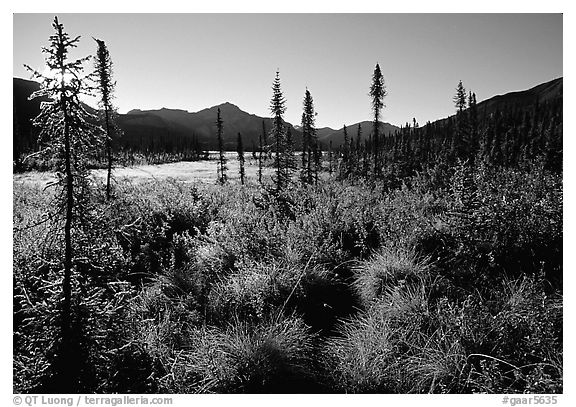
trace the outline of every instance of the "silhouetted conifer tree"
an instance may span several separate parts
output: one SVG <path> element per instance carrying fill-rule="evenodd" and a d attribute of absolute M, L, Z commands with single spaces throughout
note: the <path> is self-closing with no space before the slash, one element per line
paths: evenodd
<path fill-rule="evenodd" d="M 311 184 L 313 181 L 313 176 L 314 150 L 315 152 L 317 142 L 316 137 L 315 118 L 316 114 L 314 108 L 313 99 L 308 89 L 306 89 L 305 96 L 303 103 L 302 126 L 303 140 L 302 163 L 301 177 L 304 182 Z"/>
<path fill-rule="evenodd" d="M 333 171 L 333 153 L 332 144 L 332 140 L 330 140 L 329 143 L 329 174 L 332 175 Z"/>
<path fill-rule="evenodd" d="M 349 160 L 350 159 L 349 154 L 349 139 L 346 124 L 343 127 L 343 133 L 342 156 L 342 162 L 340 168 L 340 177 L 347 177 L 349 174 L 350 163 Z"/>
<path fill-rule="evenodd" d="M 111 182 L 113 162 L 112 147 L 112 143 L 118 131 L 115 121 L 116 112 L 112 103 L 114 96 L 115 83 L 112 78 L 113 73 L 112 66 L 112 62 L 107 48 L 104 41 L 98 39 L 94 39 L 98 46 L 96 56 L 95 66 L 97 77 L 97 90 L 100 95 L 99 104 L 104 116 L 104 128 L 106 132 L 106 141 L 105 145 L 107 164 L 106 193 L 107 200 L 110 200 L 111 188 Z"/>
<path fill-rule="evenodd" d="M 357 157 L 356 156 L 357 163 L 355 164 L 359 164 L 361 155 L 362 145 L 361 141 L 362 133 L 362 128 L 360 123 L 359 122 L 357 129 L 356 147 Z"/>
<path fill-rule="evenodd" d="M 319 180 L 319 175 L 321 171 L 322 165 L 322 152 L 318 143 L 317 139 L 316 139 L 314 140 L 313 141 L 313 163 L 314 161 L 313 170 L 313 177 L 314 185 L 317 185 Z"/>
<path fill-rule="evenodd" d="M 461 80 L 460 80 L 456 89 L 456 93 L 453 99 L 457 112 L 462 112 L 466 107 L 466 92 L 465 88 L 464 88 Z"/>
<path fill-rule="evenodd" d="M 456 127 L 452 133 L 450 149 L 450 155 L 453 160 L 464 157 L 466 153 L 467 132 L 468 128 L 467 119 L 464 109 L 466 108 L 466 91 L 462 84 L 460 80 L 456 89 L 456 93 L 453 99 L 456 110 Z"/>
<path fill-rule="evenodd" d="M 69 62 L 68 55 L 70 49 L 76 47 L 80 37 L 71 38 L 64 30 L 63 26 L 55 16 L 52 26 L 56 33 L 50 36 L 50 46 L 41 50 L 46 56 L 45 62 L 51 74 L 42 74 L 26 65 L 36 79 L 40 80 L 41 88 L 31 95 L 29 99 L 40 98 L 47 100 L 41 104 L 41 110 L 33 123 L 41 128 L 39 142 L 42 147 L 39 154 L 47 155 L 54 161 L 57 178 L 55 185 L 62 191 L 58 196 L 59 202 L 54 207 L 63 218 L 64 246 L 61 315 L 61 339 L 55 368 L 56 390 L 63 393 L 74 392 L 78 388 L 80 373 L 80 362 L 74 352 L 79 349 L 73 338 L 72 323 L 73 272 L 75 261 L 75 250 L 73 238 L 73 229 L 80 224 L 85 215 L 89 199 L 89 188 L 87 162 L 88 154 L 101 146 L 101 137 L 102 131 L 91 123 L 94 119 L 85 109 L 79 98 L 82 94 L 89 95 L 92 89 L 88 84 L 87 77 L 83 76 L 83 65 L 90 57 Z"/>
<path fill-rule="evenodd" d="M 244 151 L 241 133 L 238 133 L 237 140 L 237 150 L 239 165 L 239 172 L 241 183 L 243 186 L 245 183 L 245 162 Z"/>
<path fill-rule="evenodd" d="M 227 160 L 225 154 L 223 142 L 223 121 L 221 117 L 221 112 L 219 107 L 217 113 L 217 119 L 216 123 L 217 129 L 217 135 L 219 152 L 218 173 L 218 182 L 222 185 L 226 183 L 227 179 L 227 175 L 226 174 L 227 168 L 226 164 Z"/>
<path fill-rule="evenodd" d="M 258 161 L 258 181 L 261 185 L 262 183 L 262 170 L 263 150 L 263 134 L 259 134 L 259 140 Z"/>
<path fill-rule="evenodd" d="M 274 180 L 277 194 L 284 191 L 287 186 L 289 181 L 285 176 L 285 172 L 283 163 L 284 161 L 283 157 L 285 153 L 285 148 L 286 144 L 285 140 L 286 136 L 286 132 L 284 128 L 284 123 L 283 116 L 286 110 L 286 101 L 281 90 L 281 85 L 278 70 L 272 87 L 273 94 L 270 106 L 270 109 L 273 116 L 273 125 L 271 133 L 274 139 L 275 151 L 275 160 L 274 164 L 276 171 L 276 177 Z"/>
<path fill-rule="evenodd" d="M 287 185 L 291 182 L 292 176 L 295 171 L 297 171 L 296 157 L 295 154 L 294 141 L 292 135 L 291 126 L 286 126 L 286 133 L 284 151 L 282 163 L 284 168 L 284 177 L 286 180 Z"/>
<path fill-rule="evenodd" d="M 384 98 L 387 94 L 384 82 L 384 79 L 381 72 L 379 64 L 376 65 L 372 78 L 372 82 L 369 94 L 371 98 L 373 117 L 373 137 L 372 142 L 373 160 L 374 174 L 375 176 L 379 174 L 381 170 L 379 138 L 380 118 L 381 111 L 384 106 Z"/>

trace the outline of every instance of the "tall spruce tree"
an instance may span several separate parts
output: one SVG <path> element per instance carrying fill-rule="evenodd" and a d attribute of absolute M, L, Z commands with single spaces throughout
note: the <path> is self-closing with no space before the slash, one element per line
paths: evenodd
<path fill-rule="evenodd" d="M 98 46 L 96 55 L 95 66 L 97 77 L 97 90 L 100 95 L 99 105 L 102 112 L 103 112 L 104 126 L 106 133 L 106 141 L 105 145 L 107 165 L 106 192 L 106 197 L 109 201 L 111 193 L 111 182 L 113 162 L 112 147 L 113 140 L 118 130 L 115 121 L 116 112 L 112 103 L 114 96 L 115 83 L 112 78 L 113 73 L 112 66 L 112 61 L 110 57 L 109 52 L 104 41 L 94 38 Z"/>
<path fill-rule="evenodd" d="M 468 122 L 467 117 L 464 111 L 466 108 L 466 90 L 463 86 L 462 81 L 460 80 L 456 89 L 456 94 L 454 95 L 453 100 L 456 110 L 456 127 L 452 135 L 450 150 L 450 156 L 454 159 L 463 158 L 466 154 L 468 134 Z"/>
<path fill-rule="evenodd" d="M 356 144 L 355 150 L 356 152 L 355 160 L 357 161 L 354 163 L 358 166 L 360 163 L 362 151 L 362 140 L 361 142 L 362 134 L 362 128 L 360 123 L 358 123 L 357 131 Z M 358 167 L 355 169 L 358 170 Z"/>
<path fill-rule="evenodd" d="M 307 183 L 307 170 L 309 138 L 306 129 L 305 131 L 305 126 L 306 116 L 303 112 L 301 118 L 302 140 L 301 162 L 300 179 L 302 183 Z"/>
<path fill-rule="evenodd" d="M 237 140 L 237 150 L 239 165 L 239 174 L 242 186 L 243 185 L 245 184 L 245 162 L 244 151 L 241 133 L 238 133 Z"/>
<path fill-rule="evenodd" d="M 315 117 L 316 115 L 312 96 L 308 89 L 306 89 L 303 103 L 302 126 L 303 140 L 302 163 L 302 180 L 311 185 L 313 181 L 313 175 L 315 164 L 314 154 L 317 142 L 317 131 L 315 127 Z"/>
<path fill-rule="evenodd" d="M 218 171 L 218 182 L 222 185 L 226 183 L 227 179 L 226 173 L 227 169 L 226 162 L 227 162 L 224 149 L 223 140 L 223 121 L 221 117 L 221 112 L 219 107 L 217 113 L 217 119 L 216 123 L 217 129 L 217 134 L 219 153 L 219 159 L 217 173 Z"/>
<path fill-rule="evenodd" d="M 378 175 L 381 171 L 380 148 L 380 133 L 379 135 L 380 125 L 381 111 L 384 106 L 384 98 L 387 94 L 383 76 L 379 64 L 377 63 L 373 73 L 371 86 L 369 94 L 371 98 L 372 111 L 373 115 L 373 136 L 372 140 L 373 160 L 373 164 L 374 176 Z"/>
<path fill-rule="evenodd" d="M 42 146 L 40 152 L 48 156 L 53 160 L 57 177 L 56 186 L 60 191 L 57 195 L 58 203 L 53 207 L 57 212 L 55 218 L 63 222 L 64 248 L 61 313 L 61 336 L 55 369 L 56 389 L 59 393 L 74 391 L 79 384 L 79 361 L 75 353 L 78 348 L 73 339 L 72 324 L 73 318 L 72 311 L 74 277 L 73 273 L 76 260 L 74 236 L 76 228 L 82 227 L 81 222 L 85 214 L 89 198 L 89 188 L 87 162 L 88 154 L 101 146 L 101 130 L 92 124 L 94 118 L 86 111 L 79 98 L 82 94 L 91 95 L 91 88 L 87 77 L 83 75 L 83 65 L 90 57 L 70 61 L 67 56 L 71 49 L 76 47 L 80 37 L 71 38 L 64 30 L 63 26 L 55 16 L 52 26 L 56 32 L 49 38 L 50 46 L 42 49 L 48 73 L 43 74 L 25 65 L 40 82 L 41 88 L 31 95 L 29 99 L 44 98 L 39 115 L 35 118 L 33 124 L 40 127 L 39 144 Z M 80 289 L 75 294 L 80 295 Z"/>
<path fill-rule="evenodd" d="M 288 184 L 289 180 L 285 178 L 285 173 L 283 164 L 286 144 L 285 140 L 286 136 L 283 117 L 286 110 L 286 101 L 282 93 L 279 72 L 277 70 L 275 79 L 272 86 L 273 94 L 270 105 L 270 110 L 273 116 L 271 133 L 274 140 L 275 152 L 275 160 L 274 164 L 276 172 L 276 176 L 274 180 L 277 194 L 284 191 Z"/>
<path fill-rule="evenodd" d="M 454 95 L 453 100 L 453 101 L 456 108 L 457 112 L 462 112 L 466 107 L 466 90 L 463 85 L 461 79 L 457 85 L 455 97 Z"/>

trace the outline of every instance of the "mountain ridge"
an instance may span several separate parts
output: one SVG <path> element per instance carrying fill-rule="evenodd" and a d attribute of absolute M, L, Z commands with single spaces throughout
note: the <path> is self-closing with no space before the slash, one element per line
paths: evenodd
<path fill-rule="evenodd" d="M 182 109 L 163 108 L 151 110 L 134 109 L 118 116 L 118 125 L 123 130 L 125 139 L 137 143 L 148 138 L 159 140 L 166 138 L 180 139 L 185 138 L 195 138 L 204 149 L 216 149 L 217 145 L 215 121 L 217 109 L 220 108 L 224 123 L 224 147 L 228 150 L 235 150 L 238 132 L 242 134 L 246 151 L 257 147 L 262 130 L 262 122 L 268 133 L 272 127 L 272 119 L 245 112 L 238 106 L 229 102 L 224 103 L 192 112 Z M 477 108 L 480 115 L 484 116 L 505 108 L 524 109 L 532 105 L 537 101 L 543 103 L 563 93 L 563 76 L 537 85 L 529 89 L 499 94 L 478 103 Z M 28 149 L 35 144 L 34 135 L 38 132 L 31 126 L 31 120 L 39 112 L 40 100 L 28 100 L 28 96 L 40 86 L 37 82 L 19 78 L 13 78 L 13 96 L 14 118 L 21 134 L 14 148 Z M 332 148 L 338 148 L 343 142 L 343 128 L 337 129 L 323 127 L 317 129 L 318 142 L 325 151 L 332 140 Z M 356 140 L 358 123 L 362 126 L 362 139 L 365 140 L 371 133 L 373 124 L 369 120 L 347 125 L 348 136 Z M 287 123 L 291 128 L 297 148 L 301 148 L 302 134 L 300 126 Z M 400 128 L 390 123 L 381 123 L 382 129 L 384 135 L 392 134 Z M 452 115 L 434 122 L 442 122 L 449 119 Z"/>

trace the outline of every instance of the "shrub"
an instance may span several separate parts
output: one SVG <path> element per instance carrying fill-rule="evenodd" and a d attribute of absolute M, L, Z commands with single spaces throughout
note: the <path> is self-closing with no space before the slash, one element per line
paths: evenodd
<path fill-rule="evenodd" d="M 558 392 L 562 389 L 561 344 L 561 299 L 555 296 L 550 297 L 545 294 L 543 282 L 530 277 L 522 277 L 515 280 L 506 280 L 493 286 L 489 297 L 482 297 L 478 291 L 470 295 L 462 302 L 451 302 L 445 298 L 438 302 L 433 310 L 434 320 L 433 324 L 459 343 L 467 356 L 468 379 L 455 390 L 461 392 L 499 392 L 503 393 L 532 392 L 537 388 L 543 392 Z"/>
<path fill-rule="evenodd" d="M 413 250 L 400 247 L 383 247 L 369 259 L 360 262 L 355 268 L 355 277 L 354 286 L 363 304 L 367 306 L 373 301 L 382 295 L 387 289 L 396 285 L 408 285 L 428 276 L 429 270 L 429 266 L 426 259 L 420 259 Z"/>
<path fill-rule="evenodd" d="M 240 266 L 239 270 L 222 279 L 211 290 L 209 300 L 209 313 L 211 321 L 228 321 L 236 318 L 242 321 L 260 321 L 274 310 L 280 311 L 279 309 L 288 298 L 292 289 L 297 282 L 298 277 L 297 271 L 287 270 L 276 265 L 255 264 L 253 263 Z"/>
<path fill-rule="evenodd" d="M 403 392 L 411 388 L 409 379 L 409 369 L 406 360 L 409 356 L 421 351 L 421 347 L 426 343 L 431 317 L 429 311 L 427 287 L 421 282 L 407 286 L 388 287 L 376 301 L 372 302 L 369 308 L 357 316 L 342 322 L 335 337 L 327 340 L 326 347 L 327 372 L 331 372 L 334 386 L 343 392 L 381 392 L 386 393 Z"/>
<path fill-rule="evenodd" d="M 315 330 L 330 330 L 338 318 L 349 314 L 353 311 L 348 286 L 319 266 L 302 266 L 280 263 L 247 263 L 239 266 L 238 270 L 220 279 L 211 289 L 208 302 L 208 317 L 210 322 L 221 325 L 233 319 L 244 321 L 258 322 L 271 315 L 289 314 L 296 312 Z"/>
<path fill-rule="evenodd" d="M 174 358 L 172 376 L 165 383 L 166 389 L 172 392 L 263 393 L 273 392 L 277 393 L 300 392 L 315 381 L 315 374 L 313 368 L 313 337 L 300 319 L 294 317 L 269 319 L 257 324 L 248 323 L 234 320 L 224 329 L 208 328 L 193 329 L 189 334 L 189 348 Z"/>

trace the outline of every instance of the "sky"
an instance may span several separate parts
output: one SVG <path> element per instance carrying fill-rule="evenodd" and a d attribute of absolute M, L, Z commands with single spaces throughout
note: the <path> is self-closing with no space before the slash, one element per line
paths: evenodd
<path fill-rule="evenodd" d="M 134 109 L 176 108 L 193 112 L 226 102 L 233 103 L 249 113 L 268 117 L 274 74 L 279 70 L 282 87 L 287 103 L 286 120 L 294 124 L 300 123 L 305 88 L 311 91 L 317 113 L 316 126 L 337 128 L 371 118 L 369 87 L 376 62 L 380 65 L 388 92 L 381 120 L 399 125 L 416 119 L 421 125 L 454 113 L 452 98 L 459 80 L 482 101 L 495 95 L 529 88 L 563 75 L 563 18 L 561 14 L 369 14 L 59 14 L 60 21 L 71 36 L 81 36 L 79 46 L 70 53 L 72 59 L 96 53 L 96 45 L 91 36 L 106 41 L 114 66 L 114 78 L 117 82 L 115 103 L 121 113 Z M 38 70 L 44 70 L 44 58 L 40 48 L 48 45 L 54 14 L 13 14 L 13 76 L 27 79 L 31 77 L 22 64 L 27 64 Z"/>

